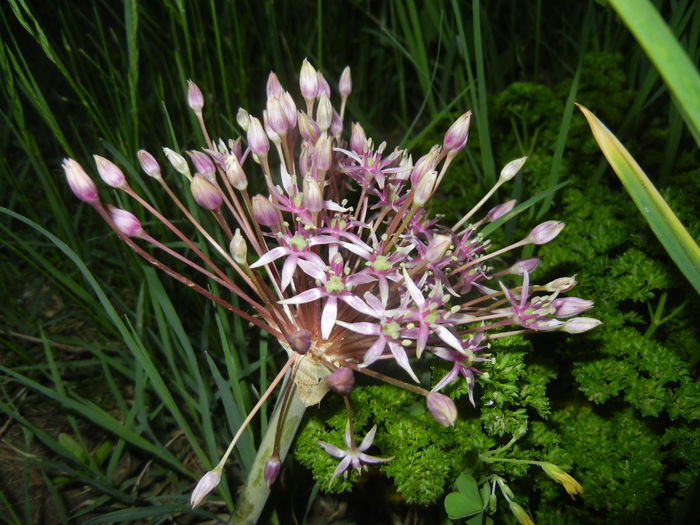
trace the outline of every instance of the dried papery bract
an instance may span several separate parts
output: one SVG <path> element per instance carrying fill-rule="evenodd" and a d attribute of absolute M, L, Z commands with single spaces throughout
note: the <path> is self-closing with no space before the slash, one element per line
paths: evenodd
<path fill-rule="evenodd" d="M 416 157 L 368 137 L 360 124 L 353 123 L 348 137 L 343 135 L 344 104 L 352 89 L 350 69 L 343 71 L 335 94 L 321 73 L 305 59 L 298 78 L 304 105 L 299 108 L 274 73 L 267 78 L 265 111 L 257 117 L 240 108 L 235 119 L 245 135 L 235 140 L 210 140 L 202 114 L 204 102 L 198 87 L 190 81 L 187 99 L 207 143 L 185 155 L 165 147 L 163 168 L 145 149 L 138 152 L 140 167 L 175 204 L 183 216 L 172 221 L 129 186 L 121 169 L 104 157 L 95 157 L 101 179 L 140 206 L 150 221 L 160 221 L 170 238 L 156 239 L 144 232 L 140 222 L 127 210 L 106 207 L 99 199 L 96 185 L 75 160 L 65 159 L 64 168 L 70 187 L 79 199 L 90 204 L 129 247 L 157 268 L 278 340 L 287 360 L 237 432 L 216 468 L 199 481 L 191 502 L 198 505 L 217 484 L 223 468 L 245 427 L 288 372 L 277 413 L 290 415 L 289 406 L 317 405 L 329 391 L 342 396 L 347 410 L 346 449 L 320 442 L 325 451 L 341 460 L 330 481 L 351 467 L 358 470 L 390 459 L 366 455 L 378 429 L 372 427 L 359 446 L 355 443 L 350 395 L 357 374 L 365 374 L 426 397 L 425 415 L 430 414 L 438 425 L 457 426 L 457 405 L 446 393 L 453 381 L 465 381 L 469 404 L 474 405 L 480 368 L 499 358 L 488 350 L 497 339 L 539 331 L 584 332 L 600 322 L 578 315 L 593 305 L 584 299 L 561 297 L 576 284 L 574 277 L 560 278 L 540 287 L 530 280 L 540 261 L 536 257 L 516 261 L 518 248 L 551 242 L 565 225 L 557 221 L 546 221 L 509 246 L 495 247 L 481 234 L 482 225 L 508 217 L 516 201 L 487 204 L 501 186 L 520 174 L 525 157 L 506 164 L 495 184 L 452 226 L 430 216 L 429 204 L 456 155 L 466 147 L 471 116 L 468 111 L 457 117 L 440 143 Z M 268 432 L 245 491 L 247 515 L 240 522 L 252 522 L 263 506 L 267 488 L 277 477 L 290 438 L 283 417 Z M 414 369 L 430 358 L 434 370 L 444 363 L 447 373 L 433 379 L 432 391 L 423 387 Z M 389 377 L 372 369 L 376 362 L 393 360 L 397 377 Z M 197 272 L 217 285 L 210 288 L 189 277 L 186 272 Z M 194 239 L 205 239 L 211 249 L 203 250 Z M 530 519 L 513 507 L 519 520 Z M 193 201 L 199 209 L 190 210 L 185 203 Z M 262 194 L 249 195 L 249 184 Z M 333 104 L 340 98 L 340 112 Z M 235 305 L 226 298 L 236 295 Z"/>

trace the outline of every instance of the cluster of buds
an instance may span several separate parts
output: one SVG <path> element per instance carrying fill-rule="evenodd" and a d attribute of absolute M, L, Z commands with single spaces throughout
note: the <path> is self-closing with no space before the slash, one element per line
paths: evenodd
<path fill-rule="evenodd" d="M 268 78 L 266 107 L 260 119 L 240 109 L 236 119 L 247 135 L 233 140 L 211 141 L 204 123 L 202 93 L 189 81 L 188 102 L 197 118 L 207 145 L 198 151 L 177 152 L 164 147 L 166 162 L 188 182 L 194 202 L 212 216 L 207 227 L 190 212 L 153 155 L 143 150 L 137 152 L 141 168 L 170 196 L 192 227 L 210 243 L 216 256 L 210 257 L 184 232 L 133 189 L 118 166 L 96 155 L 97 172 L 106 184 L 130 196 L 188 249 L 184 253 L 153 237 L 132 213 L 102 203 L 96 186 L 77 161 L 66 159 L 63 166 L 72 191 L 96 210 L 123 241 L 151 264 L 278 339 L 289 357 L 280 374 L 291 370 L 301 400 L 308 406 L 318 404 L 330 389 L 348 398 L 355 372 L 370 375 L 425 396 L 430 413 L 441 425 L 452 426 L 458 414 L 452 399 L 438 392 L 453 381 L 465 379 L 472 405 L 478 364 L 493 358 L 485 352 L 492 340 L 535 331 L 583 332 L 599 322 L 579 315 L 593 305 L 589 300 L 560 296 L 575 285 L 574 278 L 562 278 L 538 287 L 529 281 L 539 259 L 522 259 L 499 271 L 491 266 L 522 246 L 544 244 L 555 238 L 565 225 L 558 221 L 543 222 L 521 240 L 495 251 L 479 232 L 481 227 L 512 212 L 516 201 L 507 201 L 485 212 L 482 208 L 499 187 L 516 176 L 526 159 L 510 161 L 482 200 L 451 227 L 429 215 L 428 206 L 451 162 L 466 145 L 471 112 L 464 113 L 446 132 L 443 142 L 415 161 L 405 149 L 388 150 L 385 142 L 375 143 L 356 122 L 347 139 L 343 135 L 344 107 L 352 86 L 349 68 L 344 71 L 339 81 L 339 112 L 333 107 L 330 85 L 306 59 L 300 72 L 301 108 L 272 72 Z M 358 448 L 355 444 L 348 402 L 347 452 L 321 443 L 345 467 L 384 460 L 363 454 L 374 434 L 373 430 Z M 421 359 L 445 360 L 452 369 L 429 390 L 420 386 L 412 364 Z M 174 258 L 239 297 L 248 307 L 233 305 L 167 264 Z M 393 358 L 405 378 L 387 378 L 370 369 L 374 363 Z M 230 448 L 220 464 L 202 480 L 208 490 L 198 488 L 192 501 L 196 505 L 217 482 Z M 264 474 L 271 484 L 280 469 L 276 452 Z M 520 284 L 509 287 L 499 278 L 513 274 Z M 222 232 L 217 236 L 208 230 L 214 222 Z"/>

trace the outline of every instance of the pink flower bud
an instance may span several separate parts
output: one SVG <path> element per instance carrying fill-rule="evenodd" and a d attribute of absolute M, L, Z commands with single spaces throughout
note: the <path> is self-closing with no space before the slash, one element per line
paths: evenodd
<path fill-rule="evenodd" d="M 517 202 L 515 199 L 505 202 L 500 204 L 491 209 L 487 214 L 486 218 L 487 222 L 492 222 L 500 218 L 512 210 Z"/>
<path fill-rule="evenodd" d="M 194 199 L 197 204 L 203 208 L 211 211 L 219 208 L 223 201 L 222 195 L 218 189 L 204 177 L 198 173 L 195 173 L 190 188 Z"/>
<path fill-rule="evenodd" d="M 306 210 L 312 213 L 319 213 L 323 208 L 324 203 L 323 198 L 323 194 L 319 184 L 316 180 L 310 177 L 305 177 L 303 185 L 303 202 Z"/>
<path fill-rule="evenodd" d="M 118 230 L 128 237 L 140 237 L 143 232 L 141 224 L 137 217 L 128 211 L 109 205 L 108 204 L 107 209 L 111 219 L 114 223 Z"/>
<path fill-rule="evenodd" d="M 432 392 L 427 395 L 427 399 L 426 401 L 427 407 L 435 421 L 446 427 L 454 426 L 457 416 L 457 409 L 452 399 L 445 395 L 436 392 Z"/>
<path fill-rule="evenodd" d="M 527 237 L 528 242 L 533 244 L 540 245 L 548 243 L 552 240 L 561 232 L 565 225 L 565 222 L 551 220 L 540 224 L 534 228 Z"/>
<path fill-rule="evenodd" d="M 415 185 L 428 173 L 434 170 L 437 164 L 437 160 L 440 153 L 439 146 L 434 146 L 429 152 L 418 159 L 414 165 L 410 177 L 411 183 Z"/>
<path fill-rule="evenodd" d="M 351 138 L 350 142 L 351 150 L 359 155 L 363 154 L 365 149 L 367 145 L 367 138 L 363 128 L 359 123 L 353 123 L 351 127 Z"/>
<path fill-rule="evenodd" d="M 324 95 L 330 98 L 331 92 L 330 87 L 328 83 L 323 75 L 320 71 L 317 71 L 318 85 L 317 97 Z"/>
<path fill-rule="evenodd" d="M 245 173 L 236 155 L 231 154 L 226 156 L 224 161 L 225 167 L 225 172 L 228 180 L 234 188 L 240 191 L 243 191 L 247 189 L 248 183 Z"/>
<path fill-rule="evenodd" d="M 471 111 L 468 111 L 463 114 L 453 123 L 444 136 L 443 145 L 446 151 L 455 153 L 461 151 L 465 146 L 467 142 L 471 115 Z"/>
<path fill-rule="evenodd" d="M 434 191 L 437 178 L 437 171 L 431 171 L 420 178 L 420 179 L 415 187 L 414 202 L 416 206 L 424 206 L 430 199 Z"/>
<path fill-rule="evenodd" d="M 529 258 L 520 260 L 515 263 L 508 269 L 506 273 L 517 275 L 522 275 L 526 272 L 529 274 L 535 271 L 541 262 L 541 259 L 536 257 Z"/>
<path fill-rule="evenodd" d="M 163 150 L 168 160 L 175 169 L 175 170 L 184 175 L 188 177 L 190 176 L 190 172 L 189 167 L 185 158 L 170 148 L 164 147 Z"/>
<path fill-rule="evenodd" d="M 62 166 L 64 170 L 68 184 L 74 194 L 82 201 L 91 203 L 99 200 L 97 187 L 78 162 L 69 158 L 63 160 Z"/>
<path fill-rule="evenodd" d="M 306 58 L 304 60 L 301 68 L 300 77 L 300 91 L 305 100 L 313 99 L 317 96 L 318 88 L 318 79 L 316 71 Z"/>
<path fill-rule="evenodd" d="M 263 124 L 264 130 L 269 140 L 275 144 L 281 144 L 281 138 L 279 134 L 270 126 L 268 114 L 268 110 L 263 110 Z M 286 125 L 286 119 L 285 122 Z"/>
<path fill-rule="evenodd" d="M 331 134 L 337 137 L 342 134 L 343 128 L 343 124 L 339 114 L 334 108 L 333 111 L 333 115 L 331 125 L 329 129 Z"/>
<path fill-rule="evenodd" d="M 260 121 L 257 117 L 250 117 L 249 121 L 249 125 L 247 133 L 248 142 L 251 152 L 261 158 L 267 157 L 270 147 L 269 141 L 267 136 Z"/>
<path fill-rule="evenodd" d="M 289 124 L 281 103 L 279 99 L 275 97 L 276 98 L 268 98 L 267 103 L 267 117 L 270 128 L 281 137 L 285 136 L 288 130 Z"/>
<path fill-rule="evenodd" d="M 502 170 L 499 177 L 499 182 L 505 182 L 513 178 L 520 170 L 526 161 L 528 157 L 521 157 L 523 158 L 516 159 L 508 163 Z"/>
<path fill-rule="evenodd" d="M 212 182 L 214 181 L 215 167 L 213 162 L 209 156 L 204 153 L 197 151 L 189 151 L 187 152 L 195 167 L 195 170 L 205 177 L 208 181 Z"/>
<path fill-rule="evenodd" d="M 99 174 L 102 180 L 108 185 L 114 188 L 119 188 L 124 186 L 126 181 L 123 173 L 119 167 L 109 160 L 98 155 L 93 155 L 97 168 Z"/>
<path fill-rule="evenodd" d="M 203 96 L 201 91 L 197 85 L 191 80 L 188 80 L 188 91 L 187 95 L 188 103 L 189 107 L 197 114 L 201 114 L 204 104 Z"/>
<path fill-rule="evenodd" d="M 351 71 L 349 66 L 346 66 L 343 71 L 340 78 L 339 83 L 339 91 L 342 96 L 346 97 L 350 94 L 352 90 L 352 86 Z"/>
<path fill-rule="evenodd" d="M 349 368 L 338 368 L 326 378 L 326 382 L 333 392 L 345 396 L 349 395 L 352 392 L 355 382 L 353 371 Z"/>
<path fill-rule="evenodd" d="M 560 329 L 570 334 L 576 334 L 588 331 L 602 324 L 602 321 L 593 318 L 583 317 L 573 317 L 575 318 L 568 319 L 565 324 Z"/>
<path fill-rule="evenodd" d="M 566 277 L 558 278 L 550 282 L 545 285 L 545 290 L 549 292 L 558 292 L 562 293 L 570 290 L 576 286 L 577 282 L 574 275 L 570 277 Z"/>
<path fill-rule="evenodd" d="M 198 482 L 191 496 L 190 504 L 194 508 L 200 505 L 207 496 L 217 487 L 220 482 L 221 477 L 219 471 L 209 471 Z"/>
<path fill-rule="evenodd" d="M 302 112 L 298 112 L 298 125 L 301 136 L 306 141 L 315 144 L 319 137 L 321 132 L 319 127 L 315 121 Z"/>
<path fill-rule="evenodd" d="M 245 240 L 241 234 L 239 229 L 237 229 L 229 245 L 229 251 L 237 264 L 244 265 L 247 261 L 247 245 Z"/>
<path fill-rule="evenodd" d="M 438 234 L 433 236 L 427 247 L 425 255 L 426 260 L 432 263 L 438 262 L 442 259 L 452 243 L 452 237 L 447 235 Z"/>
<path fill-rule="evenodd" d="M 593 301 L 575 297 L 567 297 L 563 298 L 558 298 L 552 301 L 552 305 L 555 309 L 555 317 L 566 318 L 575 316 L 589 309 L 594 305 Z"/>
<path fill-rule="evenodd" d="M 289 93 L 285 91 L 280 99 L 281 106 L 286 119 L 288 124 L 288 129 L 296 128 L 297 122 L 297 109 L 293 99 Z"/>
<path fill-rule="evenodd" d="M 268 98 L 275 98 L 280 97 L 283 91 L 283 88 L 277 76 L 274 72 L 270 72 L 268 76 L 266 87 L 266 93 Z"/>
<path fill-rule="evenodd" d="M 312 339 L 312 335 L 310 331 L 305 329 L 300 329 L 291 334 L 287 339 L 293 351 L 301 355 L 305 355 L 308 351 L 311 345 Z"/>
<path fill-rule="evenodd" d="M 318 170 L 325 171 L 329 170 L 332 164 L 332 159 L 331 138 L 325 133 L 323 133 L 316 142 L 314 149 L 315 156 L 314 157 L 315 165 Z"/>
<path fill-rule="evenodd" d="M 255 195 L 252 200 L 253 214 L 257 222 L 263 225 L 276 229 L 279 221 L 277 212 L 268 199 L 261 195 Z"/>
<path fill-rule="evenodd" d="M 329 97 L 321 93 L 316 111 L 316 121 L 321 131 L 328 131 L 332 122 L 333 114 L 333 109 Z"/>
<path fill-rule="evenodd" d="M 281 468 L 281 464 L 279 456 L 275 454 L 266 461 L 264 468 L 264 478 L 266 485 L 268 489 L 273 485 L 279 475 Z"/>
<path fill-rule="evenodd" d="M 236 120 L 239 126 L 247 133 L 249 127 L 250 121 L 250 116 L 248 112 L 243 108 L 239 108 L 236 116 Z"/>
<path fill-rule="evenodd" d="M 158 163 L 152 154 L 147 151 L 142 149 L 137 152 L 137 157 L 141 166 L 142 170 L 150 177 L 158 179 L 162 178 L 161 173 L 160 167 Z"/>

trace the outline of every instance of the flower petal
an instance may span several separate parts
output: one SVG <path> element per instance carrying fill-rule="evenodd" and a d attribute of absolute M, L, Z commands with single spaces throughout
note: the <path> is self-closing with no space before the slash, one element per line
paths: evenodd
<path fill-rule="evenodd" d="M 322 337 L 324 340 L 328 338 L 335 324 L 337 316 L 337 298 L 334 296 L 328 296 L 327 300 L 322 313 L 321 322 L 321 327 Z"/>
<path fill-rule="evenodd" d="M 320 298 L 326 294 L 319 288 L 312 288 L 301 293 L 295 296 L 278 302 L 281 304 L 302 304 L 311 302 Z"/>

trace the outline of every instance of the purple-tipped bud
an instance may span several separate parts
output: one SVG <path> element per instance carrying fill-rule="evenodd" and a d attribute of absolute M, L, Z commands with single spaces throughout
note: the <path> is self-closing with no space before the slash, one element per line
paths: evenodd
<path fill-rule="evenodd" d="M 296 128 L 297 122 L 297 110 L 296 105 L 292 97 L 289 93 L 285 91 L 280 99 L 281 106 L 286 119 L 288 124 L 288 129 Z"/>
<path fill-rule="evenodd" d="M 312 213 L 317 213 L 322 210 L 324 205 L 323 196 L 319 183 L 314 179 L 310 177 L 305 177 L 303 185 L 303 202 L 306 210 Z"/>
<path fill-rule="evenodd" d="M 248 112 L 243 108 L 239 108 L 236 116 L 236 120 L 239 126 L 247 133 L 249 127 L 250 121 L 250 116 Z"/>
<path fill-rule="evenodd" d="M 433 237 L 429 243 L 424 258 L 431 263 L 439 262 L 445 255 L 447 251 L 452 244 L 452 238 L 448 235 L 436 234 Z"/>
<path fill-rule="evenodd" d="M 449 128 L 444 137 L 443 144 L 445 151 L 457 153 L 463 149 L 467 142 L 471 115 L 471 111 L 467 111 L 458 118 Z"/>
<path fill-rule="evenodd" d="M 266 93 L 268 98 L 275 98 L 280 96 L 283 92 L 283 88 L 277 76 L 274 72 L 270 72 L 268 78 L 266 88 Z"/>
<path fill-rule="evenodd" d="M 190 178 L 190 171 L 189 167 L 185 158 L 170 148 L 164 147 L 163 150 L 168 160 L 175 169 L 180 173 Z"/>
<path fill-rule="evenodd" d="M 355 382 L 353 371 L 349 368 L 338 368 L 326 378 L 326 382 L 332 391 L 338 394 L 345 396 L 349 395 L 352 392 Z"/>
<path fill-rule="evenodd" d="M 190 503 L 193 508 L 199 506 L 208 495 L 217 487 L 220 482 L 221 477 L 219 471 L 209 471 L 200 479 L 192 493 Z"/>
<path fill-rule="evenodd" d="M 142 149 L 137 152 L 137 157 L 143 171 L 150 177 L 158 179 L 162 178 L 161 173 L 160 167 L 154 156 L 147 151 Z"/>
<path fill-rule="evenodd" d="M 234 188 L 240 191 L 246 190 L 248 185 L 247 178 L 243 169 L 238 159 L 235 155 L 227 155 L 224 160 L 225 168 L 225 172 L 228 180 Z"/>
<path fill-rule="evenodd" d="M 111 161 L 98 155 L 93 155 L 97 168 L 99 174 L 102 180 L 108 185 L 114 188 L 119 188 L 124 186 L 126 181 L 122 170 Z"/>
<path fill-rule="evenodd" d="M 99 200 L 97 187 L 78 162 L 69 158 L 63 160 L 62 166 L 64 170 L 68 184 L 74 194 L 82 201 L 91 203 Z"/>
<path fill-rule="evenodd" d="M 429 152 L 418 159 L 414 165 L 410 177 L 411 183 L 415 185 L 428 173 L 435 169 L 440 151 L 438 146 L 434 146 Z"/>
<path fill-rule="evenodd" d="M 304 59 L 300 73 L 300 90 L 303 97 L 306 100 L 314 99 L 317 95 L 318 91 L 318 79 L 316 71 L 306 58 Z"/>
<path fill-rule="evenodd" d="M 415 188 L 414 200 L 414 204 L 418 206 L 424 206 L 430 199 L 435 189 L 437 177 L 437 171 L 431 171 L 420 178 Z"/>
<path fill-rule="evenodd" d="M 247 245 L 245 240 L 241 234 L 239 229 L 236 229 L 235 233 L 229 245 L 229 250 L 232 256 L 236 263 L 240 265 L 244 265 L 247 261 Z"/>
<path fill-rule="evenodd" d="M 290 346 L 294 352 L 301 355 L 305 355 L 310 348 L 312 340 L 312 335 L 310 331 L 305 329 L 300 329 L 293 333 L 287 338 Z"/>
<path fill-rule="evenodd" d="M 367 138 L 363 128 L 359 123 L 353 123 L 351 127 L 351 138 L 350 142 L 351 150 L 359 155 L 363 154 L 366 146 L 367 146 Z"/>
<path fill-rule="evenodd" d="M 513 178 L 520 170 L 525 163 L 528 157 L 521 157 L 523 158 L 516 159 L 508 163 L 502 170 L 499 177 L 499 182 L 505 182 Z"/>
<path fill-rule="evenodd" d="M 266 485 L 268 489 L 273 485 L 279 475 L 281 468 L 281 464 L 279 456 L 275 454 L 268 459 L 265 464 L 264 469 L 264 478 Z"/>
<path fill-rule="evenodd" d="M 268 98 L 267 103 L 267 121 L 270 127 L 275 133 L 281 137 L 286 135 L 289 125 L 288 121 L 279 98 Z"/>
<path fill-rule="evenodd" d="M 193 197 L 196 203 L 203 208 L 211 211 L 219 208 L 223 201 L 220 191 L 203 176 L 199 173 L 195 173 L 190 186 Z"/>
<path fill-rule="evenodd" d="M 263 126 L 266 134 L 269 140 L 275 144 L 280 144 L 281 140 L 280 136 L 270 125 L 268 115 L 268 111 L 263 109 Z"/>
<path fill-rule="evenodd" d="M 343 124 L 339 114 L 334 108 L 333 110 L 333 115 L 331 125 L 329 129 L 330 132 L 333 136 L 338 137 L 342 134 L 343 128 Z"/>
<path fill-rule="evenodd" d="M 526 271 L 529 275 L 538 267 L 541 262 L 541 258 L 533 257 L 532 258 L 528 258 L 517 261 L 508 269 L 506 273 L 517 275 L 523 275 Z"/>
<path fill-rule="evenodd" d="M 575 318 L 568 319 L 560 329 L 570 334 L 576 334 L 588 331 L 602 324 L 602 321 L 593 318 L 583 317 L 573 317 Z"/>
<path fill-rule="evenodd" d="M 552 305 L 555 309 L 554 317 L 565 318 L 572 317 L 580 314 L 588 310 L 593 307 L 594 303 L 593 301 L 575 297 L 567 297 L 563 298 L 558 298 L 552 301 Z"/>
<path fill-rule="evenodd" d="M 107 209 L 111 219 L 119 231 L 120 231 L 125 235 L 129 237 L 140 237 L 143 232 L 141 224 L 137 217 L 128 211 L 109 205 L 108 204 Z"/>
<path fill-rule="evenodd" d="M 249 125 L 247 133 L 248 142 L 251 152 L 260 158 L 266 157 L 269 151 L 270 147 L 268 136 L 266 134 L 260 121 L 257 117 L 250 117 L 249 121 Z"/>
<path fill-rule="evenodd" d="M 557 292 L 561 293 L 566 292 L 570 290 L 576 286 L 577 282 L 574 275 L 570 277 L 566 277 L 558 278 L 550 282 L 545 285 L 545 290 L 549 292 Z"/>
<path fill-rule="evenodd" d="M 316 111 L 316 121 L 321 131 L 328 131 L 332 122 L 333 114 L 333 109 L 329 97 L 324 93 L 320 95 L 318 105 Z"/>
<path fill-rule="evenodd" d="M 277 213 L 274 207 L 269 200 L 262 195 L 255 195 L 252 200 L 253 215 L 254 215 L 256 221 L 261 224 L 275 229 L 278 226 L 279 218 Z"/>
<path fill-rule="evenodd" d="M 303 139 L 311 144 L 315 144 L 319 137 L 321 132 L 319 127 L 315 121 L 302 112 L 298 112 L 298 125 L 300 133 Z"/>
<path fill-rule="evenodd" d="M 445 395 L 436 392 L 432 392 L 427 395 L 426 403 L 427 407 L 435 421 L 446 427 L 454 426 L 457 416 L 457 409 L 452 399 Z"/>
<path fill-rule="evenodd" d="M 208 181 L 213 182 L 215 173 L 215 166 L 211 158 L 204 153 L 197 151 L 189 151 L 187 152 L 195 167 L 195 170 L 205 177 Z"/>
<path fill-rule="evenodd" d="M 318 85 L 317 97 L 324 95 L 330 98 L 331 92 L 330 87 L 328 83 L 323 75 L 320 71 L 317 71 Z"/>
<path fill-rule="evenodd" d="M 321 171 L 325 171 L 329 170 L 332 164 L 332 151 L 331 138 L 324 132 L 317 141 L 314 147 L 314 159 L 316 168 Z"/>
<path fill-rule="evenodd" d="M 204 105 L 204 101 L 202 93 L 200 89 L 192 80 L 188 80 L 188 88 L 187 97 L 189 106 L 196 114 L 200 115 L 202 111 Z"/>
<path fill-rule="evenodd" d="M 352 86 L 351 71 L 349 66 L 346 66 L 343 71 L 340 78 L 339 83 L 339 91 L 342 96 L 346 97 L 350 94 L 352 90 Z"/>
<path fill-rule="evenodd" d="M 500 204 L 491 209 L 487 214 L 486 218 L 487 222 L 492 222 L 500 218 L 512 210 L 517 202 L 515 199 L 513 199 L 506 202 Z"/>
<path fill-rule="evenodd" d="M 548 243 L 552 240 L 561 232 L 565 225 L 565 223 L 560 221 L 551 220 L 540 224 L 534 228 L 527 237 L 528 242 L 533 244 L 540 245 Z"/>

